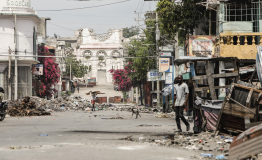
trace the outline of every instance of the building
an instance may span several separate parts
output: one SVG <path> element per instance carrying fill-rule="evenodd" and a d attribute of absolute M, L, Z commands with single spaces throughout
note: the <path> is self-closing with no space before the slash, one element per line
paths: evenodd
<path fill-rule="evenodd" d="M 84 29 L 76 31 L 76 36 L 81 37 L 80 45 L 75 47 L 74 46 L 75 51 L 75 55 L 87 66 L 91 66 L 91 70 L 88 75 L 90 77 L 96 77 L 96 82 L 99 84 L 108 83 L 112 83 L 112 76 L 109 70 L 114 69 L 123 69 L 124 62 L 123 53 L 123 49 L 122 42 L 123 38 L 122 34 L 122 30 L 114 29 L 109 29 L 107 33 L 102 35 L 97 35 L 93 29 Z"/>
<path fill-rule="evenodd" d="M 262 45 L 262 21 L 261 19 L 262 15 L 261 8 L 262 1 L 260 0 L 221 0 L 208 0 L 205 2 L 197 4 L 205 6 L 209 13 L 208 24 L 208 33 L 202 33 L 201 30 L 202 26 L 195 29 L 195 34 L 189 37 L 188 41 L 187 52 L 188 56 L 213 58 L 222 57 L 230 59 L 236 57 L 241 63 L 241 67 L 245 66 L 254 65 L 255 63 L 257 52 L 257 46 Z M 212 74 L 225 74 L 227 70 L 231 70 L 235 67 L 233 60 L 231 61 L 221 61 L 211 64 L 210 66 Z M 229 81 L 223 77 L 219 77 L 212 80 L 215 86 L 224 86 L 229 85 Z M 226 88 L 216 89 L 216 94 L 221 100 L 226 96 Z M 196 69 L 199 75 L 206 72 L 205 64 L 197 63 Z M 206 85 L 207 79 L 201 79 L 203 78 L 197 80 L 199 85 Z M 206 92 L 210 90 L 203 90 Z"/>
<path fill-rule="evenodd" d="M 36 12 L 32 9 L 31 4 L 31 0 L 23 0 L 11 1 L 0 1 L 0 53 L 0 86 L 4 88 L 5 92 L 5 99 L 15 99 L 24 97 L 32 94 L 32 74 L 31 72 L 32 64 L 37 64 L 38 62 L 36 57 L 37 53 L 37 31 L 38 25 L 41 21 Z M 11 63 L 10 73 L 9 71 L 9 58 L 8 54 L 12 54 Z M 16 58 L 13 56 L 17 56 Z"/>

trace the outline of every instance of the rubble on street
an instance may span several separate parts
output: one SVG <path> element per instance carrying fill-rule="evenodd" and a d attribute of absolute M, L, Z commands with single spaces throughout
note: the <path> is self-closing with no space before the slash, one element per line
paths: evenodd
<path fill-rule="evenodd" d="M 30 97 L 26 97 L 23 101 L 13 101 L 9 103 L 9 105 L 8 109 L 7 114 L 11 116 L 36 116 L 49 115 L 52 114 L 44 109 L 38 108 L 35 101 L 30 101 Z"/>
<path fill-rule="evenodd" d="M 233 141 L 233 137 L 229 136 L 214 136 L 214 132 L 204 132 L 197 134 L 196 134 L 189 132 L 175 132 L 175 134 L 170 134 L 165 136 L 161 135 L 162 136 L 157 136 L 153 135 L 146 138 L 141 135 L 139 137 L 135 137 L 129 136 L 128 137 L 119 139 L 119 140 L 136 141 L 134 142 L 148 143 L 153 145 L 157 145 L 167 147 L 177 147 L 181 149 L 192 150 L 197 151 L 200 153 L 194 158 L 208 157 L 207 154 L 212 155 L 213 158 L 217 158 L 215 157 L 218 156 L 222 157 L 221 155 L 225 156 L 225 157 L 229 156 L 228 152 L 232 141 Z"/>

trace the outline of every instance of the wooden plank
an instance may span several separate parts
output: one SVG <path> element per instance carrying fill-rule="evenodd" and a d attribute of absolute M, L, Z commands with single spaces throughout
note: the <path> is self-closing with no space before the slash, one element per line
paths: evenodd
<path fill-rule="evenodd" d="M 257 113 L 251 110 L 251 109 L 246 107 L 240 103 L 235 100 L 231 98 L 228 98 L 238 104 L 240 106 L 244 108 L 254 114 L 255 114 Z"/>
<path fill-rule="evenodd" d="M 250 107 L 250 103 L 251 97 L 253 93 L 253 89 L 251 89 L 248 95 L 246 102 L 246 107 Z"/>
<path fill-rule="evenodd" d="M 212 77 L 215 78 L 224 78 L 231 77 L 235 77 L 239 75 L 238 72 L 233 72 L 235 73 L 229 73 L 217 74 L 213 74 Z"/>
<path fill-rule="evenodd" d="M 211 71 L 211 66 L 209 61 L 206 61 L 206 71 L 208 83 L 210 89 L 210 93 L 212 98 L 212 100 L 217 100 L 217 97 L 216 92 L 214 88 L 214 82 L 213 78 L 211 74 L 212 74 Z"/>
<path fill-rule="evenodd" d="M 220 121 L 223 114 L 223 113 L 225 106 L 228 102 L 228 101 L 226 98 L 223 103 L 219 114 L 218 119 L 216 126 L 215 135 L 219 134 L 218 133 L 218 130 L 220 126 Z M 232 85 L 230 89 L 230 93 L 229 93 L 228 97 L 231 97 L 232 91 L 233 93 L 234 85 Z"/>
<path fill-rule="evenodd" d="M 231 85 L 233 86 L 231 86 L 229 95 L 227 97 L 231 98 L 232 93 L 233 93 L 234 88 L 234 84 Z"/>
<path fill-rule="evenodd" d="M 237 130 L 244 131 L 245 129 L 245 125 L 244 118 L 238 117 L 232 115 L 226 114 L 224 113 L 221 118 L 220 125 L 221 123 L 221 128 L 230 128 L 232 130 Z"/>
<path fill-rule="evenodd" d="M 206 75 L 203 75 L 199 76 L 193 76 L 192 79 L 193 80 L 206 79 L 207 79 L 207 76 Z"/>
<path fill-rule="evenodd" d="M 255 89 L 250 87 L 243 86 L 235 83 L 232 83 L 232 85 L 236 85 L 234 86 L 242 88 L 244 89 L 251 90 L 253 89 L 253 93 L 255 90 L 255 92 L 262 93 L 262 90 Z"/>
<path fill-rule="evenodd" d="M 234 72 L 239 74 L 237 75 L 236 79 L 236 83 L 237 82 L 240 80 L 239 71 L 239 62 L 238 64 L 237 59 L 234 59 L 233 66 L 234 64 Z"/>
<path fill-rule="evenodd" d="M 245 128 L 248 129 L 257 125 L 258 125 L 262 124 L 262 121 L 260 121 L 251 123 L 245 125 Z"/>
<path fill-rule="evenodd" d="M 255 69 L 250 78 L 249 83 L 252 84 L 252 83 L 254 79 L 253 79 L 255 74 L 257 71 L 256 66 Z"/>
<path fill-rule="evenodd" d="M 234 116 L 242 118 L 247 117 L 251 118 L 249 119 L 254 119 L 254 114 L 245 109 L 246 108 L 241 107 L 238 105 L 234 103 L 226 103 L 223 110 L 223 113 Z M 254 108 L 250 109 L 255 112 L 257 110 Z"/>
<path fill-rule="evenodd" d="M 209 90 L 209 87 L 199 87 L 201 88 L 196 88 L 195 91 L 198 91 Z M 214 86 L 214 89 L 227 88 L 231 86 L 229 85 L 225 85 L 227 86 Z"/>
<path fill-rule="evenodd" d="M 237 72 L 233 72 L 235 73 L 230 73 L 216 74 L 212 74 L 210 75 L 214 78 L 224 78 L 231 77 L 235 77 L 239 76 L 239 73 Z M 206 75 L 202 75 L 200 76 L 196 76 L 192 77 L 193 80 L 206 79 L 207 79 L 207 76 Z"/>

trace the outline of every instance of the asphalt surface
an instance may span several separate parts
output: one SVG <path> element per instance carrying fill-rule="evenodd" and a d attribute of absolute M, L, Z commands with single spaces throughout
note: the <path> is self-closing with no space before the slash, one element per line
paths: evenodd
<path fill-rule="evenodd" d="M 200 155 L 200 153 L 172 147 L 167 147 L 159 146 L 147 143 L 119 140 L 128 136 L 148 138 L 148 136 L 160 138 L 166 135 L 172 135 L 174 132 L 175 124 L 175 120 L 171 118 L 155 118 L 153 114 L 142 113 L 142 118 L 135 119 L 135 117 L 131 117 L 131 112 L 122 111 L 102 111 L 90 113 L 91 112 L 54 112 L 52 116 L 34 117 L 15 117 L 7 118 L 0 123 L 0 160 L 53 160 L 81 160 L 85 159 L 108 160 L 123 160 L 143 159 L 147 160 L 158 159 L 164 160 L 175 159 L 179 160 L 188 159 L 194 159 L 194 155 Z M 159 127 L 138 127 L 142 124 L 151 125 L 156 125 Z M 115 116 L 120 116 L 125 119 L 107 119 Z"/>

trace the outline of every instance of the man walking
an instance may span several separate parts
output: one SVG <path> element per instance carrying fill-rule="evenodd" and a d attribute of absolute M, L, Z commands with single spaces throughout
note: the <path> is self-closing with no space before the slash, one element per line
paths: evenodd
<path fill-rule="evenodd" d="M 97 94 L 96 92 L 92 92 L 91 94 L 92 98 L 91 102 L 92 106 L 92 111 L 95 111 L 95 102 Z"/>
<path fill-rule="evenodd" d="M 77 88 L 79 94 L 79 85 L 77 85 Z"/>
<path fill-rule="evenodd" d="M 191 130 L 190 129 L 190 124 L 188 123 L 183 115 L 183 111 L 186 105 L 186 103 L 188 99 L 189 95 L 189 91 L 188 87 L 186 83 L 183 83 L 183 78 L 180 74 L 175 80 L 177 84 L 174 85 L 174 98 L 173 107 L 175 108 L 176 116 L 176 121 L 178 129 L 179 132 L 183 132 L 182 131 L 180 123 L 180 119 L 184 122 L 187 127 L 187 131 Z"/>

